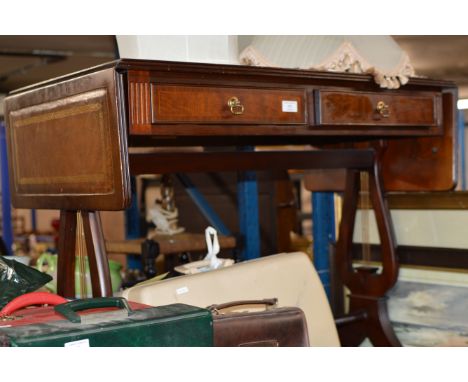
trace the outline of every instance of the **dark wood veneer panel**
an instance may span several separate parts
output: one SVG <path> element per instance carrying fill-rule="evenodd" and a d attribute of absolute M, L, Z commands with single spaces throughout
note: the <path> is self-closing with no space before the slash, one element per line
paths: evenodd
<path fill-rule="evenodd" d="M 206 123 L 223 123 L 244 124 L 248 123 L 265 124 L 306 124 L 305 101 L 305 92 L 300 90 L 290 90 L 214 87 L 151 84 L 152 116 L 152 123 L 189 123 L 193 122 Z M 242 114 L 233 114 L 228 105 L 228 100 L 232 97 L 237 97 L 244 109 Z M 288 101 L 296 104 L 297 110 L 292 112 L 283 110 L 282 101 Z"/>
<path fill-rule="evenodd" d="M 117 210 L 125 208 L 130 199 L 130 189 L 128 184 L 127 147 L 124 126 L 120 120 L 116 100 L 116 92 L 115 72 L 111 69 L 55 85 L 51 88 L 44 88 L 10 97 L 6 102 L 7 130 L 12 201 L 14 206 L 20 208 L 41 208 Z"/>
<path fill-rule="evenodd" d="M 440 125 L 440 111 L 441 97 L 434 93 L 418 94 L 404 94 L 374 93 L 325 90 L 317 92 L 317 101 L 320 105 L 316 123 L 326 125 L 345 125 L 349 126 L 374 125 L 403 126 L 417 126 L 426 127 Z M 388 116 L 384 117 L 377 111 L 377 103 L 384 102 L 388 107 Z"/>
<path fill-rule="evenodd" d="M 46 103 L 15 111 L 10 114 L 10 127 L 12 143 L 12 159 L 17 193 L 31 195 L 54 194 L 71 195 L 84 193 L 107 194 L 114 191 L 114 183 L 110 150 L 111 146 L 106 89 L 99 89 L 60 100 Z"/>
<path fill-rule="evenodd" d="M 443 134 L 435 137 L 422 137 L 389 141 L 381 159 L 384 188 L 389 191 L 445 191 L 453 189 L 456 185 L 457 157 L 455 128 L 456 118 L 456 94 L 452 92 L 447 92 L 442 95 L 444 108 L 442 127 Z"/>

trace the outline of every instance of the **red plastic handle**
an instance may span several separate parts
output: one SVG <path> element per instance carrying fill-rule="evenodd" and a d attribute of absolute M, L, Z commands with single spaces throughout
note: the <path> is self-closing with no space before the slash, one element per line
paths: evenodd
<path fill-rule="evenodd" d="M 50 293 L 44 292 L 31 292 L 17 297 L 8 303 L 0 312 L 0 316 L 7 316 L 11 315 L 16 311 L 23 308 L 34 305 L 42 305 L 46 304 L 51 305 L 56 305 L 68 302 L 68 300 L 58 295 Z"/>

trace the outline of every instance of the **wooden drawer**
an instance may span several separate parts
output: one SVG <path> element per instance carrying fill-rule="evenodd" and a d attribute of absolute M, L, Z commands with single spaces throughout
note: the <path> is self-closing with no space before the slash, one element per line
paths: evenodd
<path fill-rule="evenodd" d="M 316 94 L 316 125 L 344 125 L 351 126 L 355 125 L 394 126 L 418 126 L 425 127 L 440 125 L 441 119 L 442 101 L 440 95 L 431 92 L 407 94 L 372 93 L 362 92 L 336 91 L 318 90 Z"/>
<path fill-rule="evenodd" d="M 306 111 L 306 96 L 304 90 L 239 88 L 169 85 L 151 84 L 151 120 L 152 124 L 173 123 L 217 123 L 240 124 L 305 124 L 307 120 Z"/>

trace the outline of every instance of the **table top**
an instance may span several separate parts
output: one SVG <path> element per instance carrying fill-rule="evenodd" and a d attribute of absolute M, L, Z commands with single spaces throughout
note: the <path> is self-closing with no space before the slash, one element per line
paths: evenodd
<path fill-rule="evenodd" d="M 455 127 L 456 123 L 456 86 L 451 82 L 414 78 L 398 90 L 380 89 L 369 75 L 244 66 L 123 59 L 58 78 L 12 92 L 5 101 L 12 201 L 15 207 L 99 210 L 117 210 L 127 208 L 131 199 L 130 185 L 131 163 L 138 163 L 138 174 L 152 173 L 151 162 L 128 149 L 135 147 L 202 146 L 221 151 L 218 147 L 309 144 L 320 148 L 339 145 L 353 147 L 361 141 L 370 142 L 385 139 L 385 148 L 379 155 L 385 187 L 392 190 L 447 190 L 454 186 L 456 175 Z M 272 170 L 289 155 L 281 152 L 271 164 Z M 172 162 L 164 162 L 166 170 L 171 171 Z M 255 167 L 256 158 L 252 157 L 251 165 Z M 238 153 L 239 159 L 248 154 Z"/>

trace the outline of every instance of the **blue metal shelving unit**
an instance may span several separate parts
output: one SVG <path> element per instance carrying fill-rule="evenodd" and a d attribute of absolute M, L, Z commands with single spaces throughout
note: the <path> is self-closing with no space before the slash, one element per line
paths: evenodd
<path fill-rule="evenodd" d="M 258 198 L 258 188 L 256 174 L 257 173 L 249 171 L 250 172 L 242 172 L 238 173 L 237 189 L 238 201 L 238 209 L 239 231 L 243 238 L 243 248 L 241 252 L 241 260 L 247 260 L 257 258 L 260 256 L 260 236 L 259 221 Z"/>
<path fill-rule="evenodd" d="M 259 220 L 258 197 L 258 187 L 256 171 L 246 171 L 244 172 L 238 172 L 237 181 L 238 215 L 240 233 L 243 239 L 243 246 L 240 257 L 242 261 L 260 257 L 260 229 Z M 252 146 L 247 146 L 243 147 L 238 147 L 238 151 L 253 151 L 256 149 Z"/>
<path fill-rule="evenodd" d="M 329 252 L 330 244 L 336 241 L 335 226 L 334 195 L 330 192 L 314 192 L 312 195 L 312 219 L 313 241 L 314 264 L 323 285 L 328 298 L 330 298 L 330 263 Z"/>

